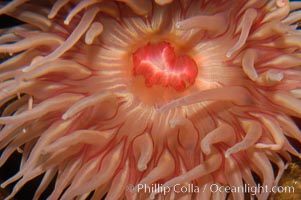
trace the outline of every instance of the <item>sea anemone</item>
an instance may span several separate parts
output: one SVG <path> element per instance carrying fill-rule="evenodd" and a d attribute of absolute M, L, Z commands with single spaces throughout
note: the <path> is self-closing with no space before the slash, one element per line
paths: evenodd
<path fill-rule="evenodd" d="M 1 4 L 0 13 L 21 20 L 22 24 L 0 30 L 0 53 L 12 55 L 0 64 L 0 105 L 2 112 L 0 119 L 0 147 L 3 151 L 0 160 L 0 166 L 6 163 L 9 157 L 16 151 L 22 154 L 20 169 L 14 176 L 2 183 L 1 188 L 17 182 L 7 199 L 12 198 L 26 183 L 38 176 L 44 176 L 34 196 L 37 200 L 53 179 L 56 184 L 48 199 L 54 200 L 87 199 L 145 199 L 149 198 L 168 199 L 225 199 L 227 195 L 236 200 L 245 199 L 244 192 L 229 191 L 212 192 L 208 185 L 239 187 L 246 185 L 254 187 L 259 183 L 267 189 L 250 195 L 256 195 L 258 199 L 268 199 L 270 189 L 277 184 L 292 155 L 301 156 L 291 141 L 301 142 L 301 132 L 291 117 L 301 117 L 301 33 L 298 29 L 301 3 L 284 0 L 87 0 L 60 0 L 43 3 L 36 1 L 17 0 Z M 171 190 L 167 193 L 161 191 L 177 185 L 182 187 L 190 185 L 201 190 L 189 192 Z M 145 190 L 139 191 L 138 185 L 143 185 Z M 155 190 L 148 189 L 158 184 Z"/>

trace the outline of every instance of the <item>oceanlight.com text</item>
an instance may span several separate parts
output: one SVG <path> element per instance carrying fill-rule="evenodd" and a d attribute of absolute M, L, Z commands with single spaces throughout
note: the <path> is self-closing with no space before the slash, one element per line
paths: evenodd
<path fill-rule="evenodd" d="M 218 184 L 206 184 L 201 187 L 193 184 L 188 184 L 184 185 L 180 184 L 175 184 L 173 187 L 165 186 L 162 184 L 153 184 L 149 185 L 143 184 L 139 184 L 135 186 L 133 185 L 127 185 L 127 190 L 130 192 L 140 193 L 161 194 L 166 195 L 171 192 L 173 192 L 177 194 L 182 193 L 193 193 L 208 192 L 208 189 L 212 193 L 248 193 L 252 195 L 256 195 L 262 193 L 294 193 L 295 191 L 294 186 L 275 186 L 269 187 L 266 185 L 261 185 L 259 184 L 254 186 L 247 184 L 240 186 L 225 186 Z"/>

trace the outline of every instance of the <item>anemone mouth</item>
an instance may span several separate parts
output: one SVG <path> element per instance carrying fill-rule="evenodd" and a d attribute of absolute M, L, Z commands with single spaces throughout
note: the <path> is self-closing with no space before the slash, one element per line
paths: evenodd
<path fill-rule="evenodd" d="M 198 69 L 197 65 L 192 59 L 187 56 L 182 55 L 178 57 L 175 54 L 174 48 L 170 44 L 166 42 L 162 42 L 157 44 L 149 44 L 136 50 L 133 56 L 133 68 L 134 76 L 142 75 L 144 77 L 146 86 L 151 87 L 154 85 L 160 85 L 164 87 L 171 87 L 178 91 L 180 91 L 188 87 L 193 84 L 197 75 Z"/>
<path fill-rule="evenodd" d="M 93 191 L 93 199 L 99 200 L 107 193 L 106 199 L 126 198 L 130 199 L 154 197 L 171 199 L 184 196 L 190 199 L 203 199 L 218 198 L 208 190 L 203 192 L 190 194 L 160 193 L 161 188 L 192 183 L 202 189 L 210 182 L 220 185 L 241 186 L 245 183 L 256 186 L 252 172 L 259 176 L 263 185 L 270 189 L 276 184 L 285 168 L 285 162 L 291 160 L 290 154 L 301 156 L 286 138 L 291 137 L 301 142 L 300 131 L 289 115 L 301 117 L 300 88 L 300 39 L 300 33 L 294 24 L 301 19 L 296 10 L 300 9 L 300 4 L 281 0 L 271 1 L 231 1 L 185 0 L 145 1 L 133 0 L 103 1 L 92 0 L 76 1 L 70 0 L 56 1 L 51 10 L 19 0 L 1 7 L 0 13 L 4 13 L 25 21 L 25 25 L 1 30 L 0 52 L 20 53 L 0 65 L 0 105 L 9 104 L 4 110 L 1 117 L 0 149 L 5 149 L 0 159 L 1 166 L 15 150 L 23 151 L 20 171 L 0 186 L 18 181 L 9 198 L 16 194 L 28 181 L 41 174 L 45 174 L 35 196 L 37 200 L 52 179 L 56 178 L 55 188 L 49 198 L 67 200 L 75 198 L 85 199 Z M 149 186 L 154 183 L 161 184 L 156 190 L 137 192 L 125 190 L 129 184 Z M 260 199 L 267 199 L 269 194 L 265 191 L 255 195 Z M 233 199 L 243 199 L 244 193 L 232 193 Z M 278 174 L 273 174 L 272 163 L 278 167 Z M 159 77 L 152 78 L 155 70 Z M 228 194 L 222 193 L 222 198 Z"/>

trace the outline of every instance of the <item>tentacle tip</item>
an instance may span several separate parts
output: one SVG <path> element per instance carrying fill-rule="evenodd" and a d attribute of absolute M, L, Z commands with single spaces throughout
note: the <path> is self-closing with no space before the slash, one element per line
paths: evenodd
<path fill-rule="evenodd" d="M 94 42 L 90 39 L 86 39 L 85 42 L 87 45 L 90 45 Z"/>
<path fill-rule="evenodd" d="M 162 113 L 166 111 L 166 109 L 167 111 L 166 106 L 161 106 L 163 107 L 156 108 L 156 110 L 158 113 Z"/>
<path fill-rule="evenodd" d="M 169 123 L 170 128 L 175 128 L 176 127 L 176 123 L 175 120 L 170 120 Z"/>
<path fill-rule="evenodd" d="M 29 66 L 25 67 L 22 69 L 22 72 L 29 72 L 31 67 Z"/>
<path fill-rule="evenodd" d="M 230 151 L 226 151 L 225 154 L 225 158 L 229 158 L 232 153 Z"/>
<path fill-rule="evenodd" d="M 64 20 L 64 25 L 69 25 L 70 21 L 68 20 Z"/>
<path fill-rule="evenodd" d="M 47 19 L 53 19 L 55 17 L 55 13 L 50 12 L 47 17 L 49 18 Z"/>
<path fill-rule="evenodd" d="M 259 76 L 257 75 L 259 74 L 253 74 L 255 75 L 248 77 L 254 82 L 256 82 Z"/>
<path fill-rule="evenodd" d="M 209 155 L 211 152 L 211 148 L 208 146 L 205 146 L 201 147 L 202 151 L 205 155 Z"/>
<path fill-rule="evenodd" d="M 66 113 L 62 115 L 64 116 L 60 117 L 64 120 L 70 119 L 69 118 L 69 117 Z"/>
<path fill-rule="evenodd" d="M 48 15 L 48 17 L 47 15 L 48 19 L 53 19 L 54 17 L 54 15 Z"/>
<path fill-rule="evenodd" d="M 232 52 L 230 51 L 229 50 L 226 54 L 227 59 L 228 58 L 232 57 Z"/>
<path fill-rule="evenodd" d="M 0 187 L 4 189 L 5 188 L 10 184 L 6 182 L 3 182 L 0 186 Z"/>
<path fill-rule="evenodd" d="M 289 4 L 289 0 L 277 0 L 276 3 L 277 7 L 280 8 L 287 6 Z"/>
<path fill-rule="evenodd" d="M 142 172 L 146 170 L 147 169 L 147 165 L 145 164 L 138 164 L 138 166 L 137 167 L 140 172 Z"/>
<path fill-rule="evenodd" d="M 51 153 L 51 149 L 50 149 L 46 147 L 47 148 L 42 149 L 41 151 L 41 155 L 47 155 L 50 151 Z"/>
<path fill-rule="evenodd" d="M 150 197 L 148 198 L 152 200 L 155 199 L 156 193 L 154 192 L 150 194 L 152 195 L 148 196 Z"/>
<path fill-rule="evenodd" d="M 180 22 L 178 22 L 175 24 L 175 28 L 178 29 L 183 29 L 182 26 Z"/>

